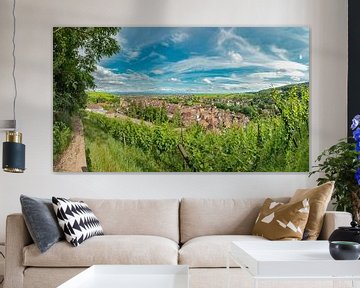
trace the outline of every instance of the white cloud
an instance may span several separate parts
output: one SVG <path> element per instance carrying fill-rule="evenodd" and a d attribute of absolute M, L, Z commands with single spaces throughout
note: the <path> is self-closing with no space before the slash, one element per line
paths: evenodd
<path fill-rule="evenodd" d="M 284 70 L 291 71 L 295 70 L 302 71 L 308 71 L 308 66 L 304 64 L 292 61 L 287 61 L 280 60 L 276 61 L 270 61 L 266 63 L 263 64 L 265 64 L 264 67 L 273 68 L 271 69 L 286 71 Z M 258 65 L 261 66 L 263 65 Z"/>
<path fill-rule="evenodd" d="M 116 60 L 116 57 L 120 57 L 121 56 L 125 58 L 129 61 L 130 60 L 134 60 L 138 58 L 140 56 L 141 52 L 140 50 L 136 49 L 131 49 L 123 47 L 122 48 L 120 54 L 116 55 L 115 58 Z M 107 60 L 99 62 L 103 64 L 107 62 Z"/>
<path fill-rule="evenodd" d="M 236 28 L 223 28 L 219 30 L 217 41 L 217 50 L 230 56 L 232 60 L 241 60 L 234 63 L 241 64 L 241 67 L 252 66 L 263 67 L 272 70 L 284 69 L 290 71 L 295 70 L 304 71 L 308 71 L 308 66 L 300 63 L 288 60 L 288 50 L 280 48 L 274 45 L 270 46 L 270 49 L 274 54 L 267 54 L 261 51 L 260 47 L 252 44 L 242 37 L 236 34 Z M 228 68 L 234 68 L 233 65 Z M 301 37 L 305 41 L 306 38 Z M 223 64 L 228 64 L 224 62 Z"/>
<path fill-rule="evenodd" d="M 93 74 L 95 78 L 95 79 L 99 80 L 108 81 L 115 81 L 113 80 L 120 81 L 120 82 L 126 79 L 123 75 L 112 72 L 111 70 L 98 65 L 97 64 L 97 68 Z"/>
<path fill-rule="evenodd" d="M 243 57 L 238 53 L 233 51 L 229 51 L 228 54 L 228 55 L 232 61 L 238 63 L 243 61 Z"/>
<path fill-rule="evenodd" d="M 160 87 L 159 89 L 160 91 L 164 91 L 168 92 L 174 90 L 172 88 L 168 87 Z"/>
<path fill-rule="evenodd" d="M 306 81 L 304 72 L 297 70 L 277 70 L 279 71 L 265 72 L 260 72 L 249 74 L 248 77 L 249 78 L 260 80 L 266 80 L 273 79 L 286 78 L 286 77 L 290 78 L 295 81 L 299 81 L 303 79 L 305 81 Z"/>
<path fill-rule="evenodd" d="M 134 51 L 129 51 L 127 54 L 127 55 L 130 59 L 134 59 L 138 57 L 140 53 L 138 52 L 140 51 L 136 51 L 136 50 Z"/>
<path fill-rule="evenodd" d="M 285 49 L 280 48 L 274 45 L 271 45 L 270 48 L 271 51 L 281 59 L 284 60 L 288 60 L 288 51 Z"/>
<path fill-rule="evenodd" d="M 164 74 L 166 72 L 162 69 L 155 69 L 151 71 L 153 74 L 160 75 Z"/>
<path fill-rule="evenodd" d="M 242 57 L 246 59 L 249 57 L 252 59 L 256 59 L 260 60 L 269 58 L 266 54 L 262 53 L 260 47 L 250 44 L 247 40 L 240 36 L 236 34 L 235 28 L 225 29 L 221 28 L 219 32 L 217 38 L 217 50 L 222 51 L 227 51 L 231 50 L 238 51 L 238 53 L 241 53 Z"/>
<path fill-rule="evenodd" d="M 97 90 L 103 90 L 110 91 L 115 89 L 115 87 L 120 87 L 124 85 L 124 80 L 126 79 L 123 75 L 114 73 L 110 70 L 98 65 L 96 71 L 94 71 L 93 75 L 95 79 L 96 87 L 97 85 Z"/>
<path fill-rule="evenodd" d="M 271 45 L 267 46 L 265 51 L 259 46 L 255 45 L 239 35 L 237 28 L 219 28 L 210 57 L 207 53 L 189 53 L 188 58 L 175 62 L 170 62 L 165 55 L 160 54 L 159 51 L 153 51 L 144 56 L 143 46 L 148 46 L 154 41 L 151 37 L 146 41 L 138 41 L 130 46 L 125 39 L 121 39 L 122 47 L 122 57 L 130 58 L 139 61 L 147 58 L 151 58 L 150 74 L 138 73 L 130 70 L 125 73 L 117 73 L 118 69 L 113 71 L 100 66 L 94 74 L 98 86 L 109 87 L 117 91 L 158 91 L 162 88 L 170 88 L 175 92 L 199 92 L 210 91 L 212 87 L 215 92 L 238 91 L 238 92 L 255 91 L 285 85 L 296 82 L 309 81 L 309 63 L 304 64 L 300 63 L 308 59 L 308 48 L 296 51 L 298 58 L 293 61 L 289 61 L 289 52 L 281 46 Z M 166 48 L 173 43 L 181 43 L 190 39 L 187 32 L 172 29 L 169 33 L 156 36 L 156 41 Z M 219 70 L 218 76 L 212 77 L 211 70 Z M 306 37 L 301 37 L 305 44 Z M 159 63 L 153 67 L 153 63 Z"/>
<path fill-rule="evenodd" d="M 202 81 L 208 84 L 212 84 L 212 81 L 207 78 L 203 78 L 205 79 L 202 79 Z"/>
<path fill-rule="evenodd" d="M 172 35 L 171 34 L 170 40 L 175 43 L 179 43 L 183 42 L 189 38 L 189 35 L 187 33 L 183 32 L 177 32 Z"/>
<path fill-rule="evenodd" d="M 167 57 L 163 55 L 154 51 L 153 51 L 147 56 L 150 58 L 158 58 L 162 60 L 165 60 L 166 58 Z"/>
<path fill-rule="evenodd" d="M 280 73 L 276 72 L 259 72 L 257 73 L 253 73 L 248 75 L 248 79 L 249 78 L 260 80 L 271 79 L 281 78 L 283 76 Z"/>
<path fill-rule="evenodd" d="M 257 91 L 270 88 L 271 86 L 271 84 L 263 82 L 259 83 L 252 83 L 248 82 L 250 83 L 229 84 L 220 84 L 218 87 L 224 90 L 229 91 Z"/>
<path fill-rule="evenodd" d="M 96 70 L 93 74 L 95 79 L 95 83 L 97 88 L 96 90 L 107 91 L 142 91 L 141 89 L 145 88 L 149 88 L 154 85 L 155 80 L 147 75 L 143 73 L 139 73 L 131 70 L 127 70 L 126 73 L 115 73 L 109 69 L 103 67 L 98 65 Z"/>
<path fill-rule="evenodd" d="M 300 33 L 292 33 L 287 35 L 288 37 L 292 39 L 303 43 L 307 45 L 309 44 L 309 35 L 308 28 L 305 28 L 306 32 L 307 33 L 298 34 Z"/>
<path fill-rule="evenodd" d="M 204 56 L 195 56 L 173 63 L 167 63 L 164 65 L 158 67 L 152 71 L 155 74 L 173 73 L 178 74 L 192 72 L 210 71 L 216 69 L 233 69 L 245 67 L 261 67 L 268 70 L 271 72 L 278 72 L 276 73 L 284 72 L 283 74 L 293 75 L 306 78 L 303 81 L 307 81 L 308 69 L 309 69 L 307 65 L 292 61 L 278 60 L 269 59 L 262 61 L 247 62 L 247 61 L 236 62 L 231 59 L 217 56 L 212 56 L 208 57 Z"/>
<path fill-rule="evenodd" d="M 126 46 L 128 42 L 126 38 L 124 38 L 120 30 L 117 35 L 117 38 L 120 45 L 122 47 Z"/>
<path fill-rule="evenodd" d="M 186 59 L 177 62 L 167 63 L 154 67 L 154 70 L 160 70 L 164 73 L 172 73 L 176 74 L 192 72 L 211 71 L 209 70 L 220 69 L 226 70 L 231 69 L 240 69 L 244 67 L 261 67 L 270 72 L 285 71 L 289 74 L 303 72 L 305 72 L 293 77 L 301 78 L 309 69 L 308 65 L 288 60 L 287 57 L 287 51 L 274 45 L 270 47 L 273 53 L 265 54 L 258 46 L 250 44 L 246 39 L 236 34 L 235 28 L 221 28 L 217 36 L 215 49 L 218 51 L 218 56 L 203 56 L 193 55 Z"/>
<path fill-rule="evenodd" d="M 240 67 L 238 63 L 234 63 L 229 59 L 224 59 L 223 57 L 213 56 L 209 57 L 203 56 L 193 56 L 181 61 L 170 63 L 168 63 L 161 68 L 163 70 L 166 72 L 181 73 L 191 72 L 198 71 L 206 71 L 214 69 L 220 69 L 233 68 Z"/>

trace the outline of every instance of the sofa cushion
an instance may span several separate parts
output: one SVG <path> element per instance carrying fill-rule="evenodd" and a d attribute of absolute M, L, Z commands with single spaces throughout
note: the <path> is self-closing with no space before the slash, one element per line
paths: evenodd
<path fill-rule="evenodd" d="M 301 240 L 303 237 L 304 231 L 309 215 L 309 207 L 310 209 L 308 198 L 295 203 L 289 203 L 285 204 L 280 202 L 273 201 L 271 198 L 267 198 L 264 203 L 260 211 L 252 232 L 253 235 L 262 236 L 270 240 Z"/>
<path fill-rule="evenodd" d="M 226 267 L 227 263 L 227 258 L 230 247 L 232 241 L 269 241 L 264 238 L 259 236 L 245 235 L 215 235 L 213 236 L 203 236 L 192 239 L 185 243 L 179 251 L 179 264 L 184 265 L 188 265 L 192 267 L 200 268 L 211 267 L 215 268 Z M 231 260 L 229 265 L 232 267 L 239 267 L 235 262 Z"/>
<path fill-rule="evenodd" d="M 23 216 L 27 227 L 30 234 L 34 242 L 38 247 L 41 252 L 45 252 L 53 245 L 60 240 L 64 238 L 64 234 L 58 223 L 53 207 L 51 199 L 43 199 L 21 195 L 20 200 Z"/>
<path fill-rule="evenodd" d="M 110 199 L 97 199 L 75 198 L 73 200 L 80 200 L 85 202 L 93 212 L 99 220 L 102 226 L 105 235 L 148 235 L 161 236 L 179 242 L 179 199 L 142 199 L 138 200 Z"/>
<path fill-rule="evenodd" d="M 308 189 L 298 189 L 290 200 L 290 203 L 294 203 L 302 200 L 306 198 L 309 199 L 310 207 L 310 211 L 308 221 L 306 225 L 305 229 L 307 236 L 305 240 L 315 240 L 319 237 L 323 224 L 324 216 L 328 205 L 331 199 L 332 194 L 334 189 L 334 181 L 330 181 L 316 187 Z"/>
<path fill-rule="evenodd" d="M 71 201 L 67 199 L 58 197 L 52 197 L 53 206 L 60 226 L 64 232 L 66 240 L 74 246 L 78 246 L 88 239 L 95 236 L 103 235 L 103 230 L 98 219 L 96 217 L 92 211 L 87 205 L 86 203 L 77 201 Z"/>
<path fill-rule="evenodd" d="M 155 236 L 129 235 L 106 235 L 102 236 L 96 236 L 86 241 L 81 245 L 75 248 L 66 241 L 57 242 L 51 249 L 42 254 L 40 252 L 34 244 L 24 247 L 23 254 L 23 261 L 25 266 L 48 267 L 86 267 L 97 264 L 141 264 L 145 265 L 152 264 L 167 264 L 176 265 L 178 261 L 178 244 L 171 240 L 163 237 Z"/>
<path fill-rule="evenodd" d="M 196 237 L 208 235 L 249 235 L 251 232 L 261 206 L 262 206 L 264 199 L 201 199 L 185 198 L 181 200 L 180 213 L 180 220 L 181 242 L 184 243 L 189 240 Z M 289 200 L 283 198 L 277 200 L 285 201 Z"/>

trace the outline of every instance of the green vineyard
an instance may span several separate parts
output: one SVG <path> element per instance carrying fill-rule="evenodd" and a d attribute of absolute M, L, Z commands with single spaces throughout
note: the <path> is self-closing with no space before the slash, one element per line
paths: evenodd
<path fill-rule="evenodd" d="M 139 106 L 127 106 L 127 113 L 122 113 L 127 117 L 109 117 L 109 115 L 87 111 L 84 115 L 83 119 L 85 134 L 88 170 L 95 172 L 192 172 L 303 172 L 309 170 L 309 125 L 308 120 L 309 90 L 307 85 L 301 85 L 283 89 L 274 89 L 270 91 L 253 94 L 250 119 L 245 125 L 235 125 L 213 129 L 208 129 L 198 123 L 193 123 L 176 127 L 179 120 L 168 119 L 162 108 L 150 108 L 144 105 L 144 112 L 140 113 Z M 110 98 L 106 104 L 107 109 L 121 109 L 121 96 L 115 96 L 118 102 Z M 198 97 L 193 101 L 214 101 L 214 99 L 227 99 L 222 96 L 213 95 L 209 97 Z M 241 101 L 241 94 L 232 97 L 238 99 L 232 103 Z M 157 111 L 161 112 L 160 120 L 156 117 Z M 226 105 L 231 106 L 232 102 L 227 100 Z M 179 117 L 179 111 L 173 112 Z M 93 95 L 90 100 L 95 103 Z M 134 123 L 133 118 L 139 120 Z"/>

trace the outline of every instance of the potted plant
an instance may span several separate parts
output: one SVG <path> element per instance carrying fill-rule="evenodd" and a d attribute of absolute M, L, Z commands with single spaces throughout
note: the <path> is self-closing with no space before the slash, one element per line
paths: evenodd
<path fill-rule="evenodd" d="M 360 136 L 360 115 L 357 115 L 353 118 L 351 128 L 354 136 L 349 139 L 343 139 L 338 143 L 325 150 L 317 157 L 316 161 L 318 165 L 314 166 L 315 170 L 309 173 L 312 175 L 319 172 L 321 176 L 316 180 L 319 185 L 329 181 L 335 181 L 334 192 L 332 196 L 333 202 L 337 211 L 347 211 L 352 213 L 353 219 L 359 223 L 360 217 Z"/>

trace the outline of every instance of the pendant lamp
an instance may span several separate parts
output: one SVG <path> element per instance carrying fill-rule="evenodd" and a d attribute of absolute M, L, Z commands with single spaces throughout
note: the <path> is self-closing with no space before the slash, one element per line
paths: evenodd
<path fill-rule="evenodd" d="M 15 12 L 16 4 L 16 0 L 13 0 L 12 14 L 13 18 L 12 52 L 13 64 L 12 75 L 14 87 L 13 110 L 13 120 L 0 120 L 0 130 L 6 131 L 6 139 L 3 143 L 3 148 L 2 167 L 5 172 L 16 173 L 23 173 L 25 169 L 25 146 L 22 142 L 22 133 L 17 131 L 16 118 L 16 110 L 17 88 L 17 84 L 15 75 L 16 69 L 15 43 L 16 29 L 16 17 Z"/>

